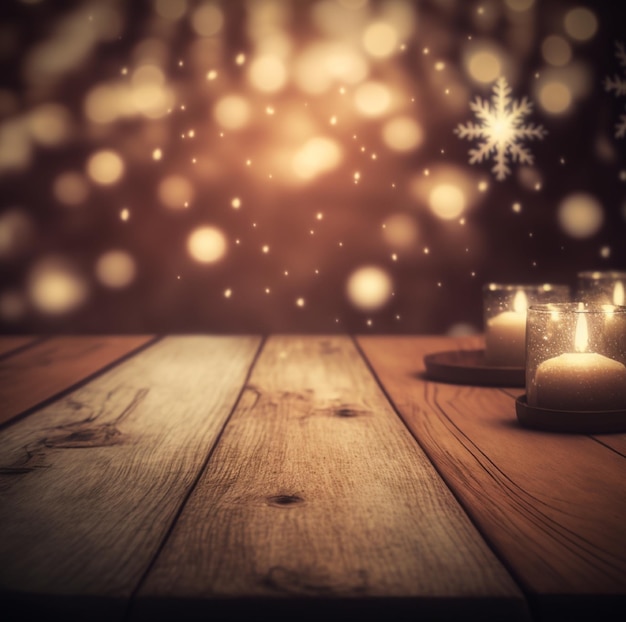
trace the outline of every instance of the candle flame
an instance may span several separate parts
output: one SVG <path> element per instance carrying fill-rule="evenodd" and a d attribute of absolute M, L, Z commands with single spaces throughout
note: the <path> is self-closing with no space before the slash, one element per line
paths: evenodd
<path fill-rule="evenodd" d="M 518 290 L 514 298 L 513 304 L 513 308 L 516 313 L 525 313 L 527 309 L 528 303 L 527 297 L 524 291 Z"/>
<path fill-rule="evenodd" d="M 587 320 L 584 313 L 579 313 L 577 319 L 574 344 L 576 351 L 581 353 L 586 351 L 588 343 L 588 331 Z"/>
<path fill-rule="evenodd" d="M 624 286 L 622 282 L 617 282 L 614 287 L 613 298 L 613 303 L 616 305 L 624 305 L 626 296 L 625 297 L 625 293 Z"/>

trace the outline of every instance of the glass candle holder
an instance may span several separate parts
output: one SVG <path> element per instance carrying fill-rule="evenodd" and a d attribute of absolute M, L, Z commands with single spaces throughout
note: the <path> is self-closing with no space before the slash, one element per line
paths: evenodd
<path fill-rule="evenodd" d="M 541 284 L 533 285 L 488 283 L 483 286 L 483 310 L 485 337 L 485 361 L 488 365 L 498 367 L 525 367 L 526 332 L 526 318 L 527 308 L 533 304 L 570 301 L 570 289 L 568 285 L 554 284 Z"/>
<path fill-rule="evenodd" d="M 537 408 L 573 412 L 626 410 L 626 306 L 605 305 L 594 303 L 577 302 L 539 305 L 531 305 L 528 311 L 527 329 L 526 387 L 528 405 Z"/>
<path fill-rule="evenodd" d="M 622 306 L 626 304 L 626 271 L 584 271 L 577 274 L 576 298 L 581 301 L 594 302 L 605 304 L 612 304 Z"/>

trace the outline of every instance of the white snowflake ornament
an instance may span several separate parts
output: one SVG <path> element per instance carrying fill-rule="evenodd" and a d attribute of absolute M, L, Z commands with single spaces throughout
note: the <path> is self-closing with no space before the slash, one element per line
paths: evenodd
<path fill-rule="evenodd" d="M 606 77 L 604 83 L 605 91 L 614 93 L 616 97 L 626 96 L 626 49 L 623 43 L 616 42 L 616 56 L 620 65 L 623 69 L 624 76 Z M 626 138 L 626 114 L 622 114 L 615 126 L 615 138 Z"/>
<path fill-rule="evenodd" d="M 512 172 L 510 166 L 512 162 L 531 165 L 534 161 L 532 153 L 521 141 L 543 138 L 548 132 L 540 125 L 524 124 L 524 118 L 532 111 L 532 103 L 525 97 L 518 102 L 511 99 L 511 90 L 504 77 L 500 77 L 493 86 L 493 94 L 491 102 L 478 97 L 470 104 L 470 108 L 475 114 L 480 123 L 459 124 L 454 131 L 461 139 L 476 140 L 480 141 L 477 147 L 469 150 L 469 164 L 480 163 L 489 159 L 495 162 L 492 170 L 497 180 L 502 181 Z"/>

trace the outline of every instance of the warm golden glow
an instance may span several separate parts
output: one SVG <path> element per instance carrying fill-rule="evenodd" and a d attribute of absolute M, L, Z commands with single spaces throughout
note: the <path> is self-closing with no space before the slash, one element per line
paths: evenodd
<path fill-rule="evenodd" d="M 619 281 L 615 283 L 613 294 L 613 304 L 620 306 L 624 305 L 626 301 L 625 289 L 622 282 Z"/>
<path fill-rule="evenodd" d="M 197 7 L 193 12 L 191 16 L 191 24 L 195 32 L 199 35 L 205 37 L 210 37 L 219 33 L 223 26 L 224 22 L 224 16 L 220 8 L 213 2 L 204 2 Z"/>
<path fill-rule="evenodd" d="M 398 44 L 398 34 L 395 28 L 391 24 L 381 21 L 370 24 L 364 31 L 362 40 L 364 48 L 369 55 L 378 58 L 385 58 L 390 56 L 397 50 Z"/>
<path fill-rule="evenodd" d="M 294 66 L 294 79 L 300 89 L 310 94 L 320 94 L 328 90 L 334 82 L 349 84 L 358 84 L 367 76 L 368 70 L 367 64 L 363 58 L 352 46 L 340 41 L 313 43 L 296 59 Z"/>
<path fill-rule="evenodd" d="M 485 84 L 490 83 L 497 79 L 502 74 L 502 64 L 500 59 L 495 52 L 488 50 L 480 50 L 470 55 L 467 65 L 470 76 L 477 81 Z"/>
<path fill-rule="evenodd" d="M 563 37 L 556 35 L 550 35 L 544 39 L 541 48 L 543 57 L 546 62 L 554 66 L 561 67 L 567 65 L 570 61 L 572 57 L 572 49 L 570 43 Z"/>
<path fill-rule="evenodd" d="M 248 124 L 251 115 L 250 106 L 247 100 L 241 96 L 237 95 L 228 95 L 218 100 L 214 108 L 214 116 L 216 121 L 223 127 L 227 129 L 236 130 L 243 128 Z"/>
<path fill-rule="evenodd" d="M 382 230 L 384 239 L 389 246 L 395 249 L 402 250 L 409 250 L 414 246 L 418 238 L 418 229 L 414 219 L 409 214 L 397 213 L 386 219 Z"/>
<path fill-rule="evenodd" d="M 558 216 L 559 223 L 563 231 L 572 237 L 581 239 L 590 237 L 599 231 L 604 221 L 604 211 L 602 206 L 595 197 L 585 193 L 575 193 L 566 197 L 561 203 L 559 207 Z"/>
<path fill-rule="evenodd" d="M 104 285 L 111 288 L 123 288 L 131 284 L 135 278 L 136 272 L 136 267 L 134 259 L 128 252 L 120 250 L 112 250 L 101 255 L 96 264 L 95 270 L 98 280 Z"/>
<path fill-rule="evenodd" d="M 465 196 L 462 190 L 459 186 L 449 183 L 442 183 L 433 187 L 429 194 L 429 206 L 432 212 L 438 217 L 444 220 L 450 220 L 458 218 L 465 210 L 467 203 Z"/>
<path fill-rule="evenodd" d="M 166 82 L 164 73 L 158 66 L 146 64 L 139 67 L 134 71 L 131 77 L 131 87 L 130 100 L 133 106 L 134 112 L 145 115 L 150 118 L 159 118 L 166 114 L 168 109 L 172 103 L 172 97 L 166 86 Z"/>
<path fill-rule="evenodd" d="M 295 154 L 292 160 L 292 168 L 296 176 L 303 180 L 309 180 L 321 174 L 334 169 L 340 164 L 342 154 L 339 144 L 333 140 L 323 137 L 315 137 L 306 142 Z"/>
<path fill-rule="evenodd" d="M 352 304 L 357 308 L 363 311 L 374 311 L 379 309 L 387 303 L 392 293 L 392 282 L 388 273 L 384 270 L 375 266 L 365 266 L 354 271 L 350 276 L 347 283 L 347 295 Z"/>
<path fill-rule="evenodd" d="M 40 144 L 47 146 L 55 146 L 60 144 L 69 137 L 70 129 L 70 116 L 68 110 L 63 106 L 56 104 L 43 104 L 32 110 L 28 116 L 27 120 L 27 124 L 31 137 Z"/>
<path fill-rule="evenodd" d="M 53 256 L 39 261 L 31 271 L 29 278 L 29 294 L 33 304 L 39 311 L 53 315 L 66 313 L 76 309 L 85 301 L 88 291 L 86 282 L 67 261 Z"/>
<path fill-rule="evenodd" d="M 584 312 L 580 312 L 577 314 L 574 345 L 576 352 L 586 352 L 588 345 L 588 330 L 587 319 Z"/>
<path fill-rule="evenodd" d="M 378 117 L 384 115 L 389 109 L 391 105 L 391 94 L 388 87 L 384 84 L 379 82 L 370 81 L 363 84 L 356 89 L 354 99 L 355 105 L 358 112 L 367 117 Z"/>
<path fill-rule="evenodd" d="M 220 229 L 210 226 L 203 226 L 195 229 L 189 236 L 187 242 L 187 249 L 192 258 L 201 263 L 213 263 L 222 259 L 226 252 L 227 248 L 226 238 Z"/>
<path fill-rule="evenodd" d="M 87 118 L 94 123 L 110 123 L 116 120 L 120 114 L 121 101 L 127 94 L 123 87 L 116 87 L 102 84 L 98 84 L 89 90 L 84 102 L 84 111 Z"/>
<path fill-rule="evenodd" d="M 570 37 L 578 41 L 586 41 L 594 37 L 598 28 L 598 21 L 595 15 L 590 9 L 581 6 L 569 10 L 565 16 L 564 23 L 565 30 Z"/>
<path fill-rule="evenodd" d="M 173 209 L 183 209 L 189 206 L 194 197 L 194 188 L 189 180 L 181 175 L 172 174 L 164 178 L 158 185 L 158 195 L 159 199 L 164 206 Z"/>
<path fill-rule="evenodd" d="M 382 129 L 382 136 L 385 143 L 390 149 L 400 152 L 406 152 L 411 151 L 419 147 L 423 141 L 424 133 L 421 125 L 411 117 L 402 116 L 394 118 L 385 123 Z"/>
<path fill-rule="evenodd" d="M 287 71 L 284 63 L 278 56 L 270 55 L 266 55 L 254 59 L 249 66 L 249 78 L 252 85 L 262 92 L 275 92 L 280 90 L 285 85 L 287 78 Z"/>
<path fill-rule="evenodd" d="M 91 180 L 100 185 L 111 185 L 117 183 L 124 173 L 124 163 L 120 156 L 115 151 L 109 150 L 102 150 L 93 154 L 89 159 L 87 163 L 87 173 Z"/>
<path fill-rule="evenodd" d="M 53 193 L 56 199 L 61 203 L 68 206 L 75 206 L 84 202 L 89 194 L 89 187 L 87 182 L 82 174 L 75 172 L 66 172 L 58 176 L 55 180 L 53 186 Z"/>
<path fill-rule="evenodd" d="M 546 112 L 553 114 L 562 114 L 570 109 L 572 102 L 572 94 L 570 89 L 567 84 L 557 81 L 552 81 L 544 84 L 539 91 L 539 103 Z"/>
<path fill-rule="evenodd" d="M 514 296 L 513 305 L 513 309 L 515 313 L 526 313 L 528 306 L 528 301 L 526 293 L 522 290 L 518 290 Z"/>

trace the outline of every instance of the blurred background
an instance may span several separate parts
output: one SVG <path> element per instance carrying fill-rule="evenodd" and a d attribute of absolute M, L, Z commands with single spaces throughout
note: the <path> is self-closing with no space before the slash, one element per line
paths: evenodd
<path fill-rule="evenodd" d="M 617 13 L 620 3 L 544 0 L 158 0 L 3 0 L 0 6 L 0 329 L 1 333 L 244 332 L 469 333 L 482 330 L 481 288 L 486 282 L 575 284 L 576 271 L 626 269 L 626 28 Z"/>

